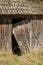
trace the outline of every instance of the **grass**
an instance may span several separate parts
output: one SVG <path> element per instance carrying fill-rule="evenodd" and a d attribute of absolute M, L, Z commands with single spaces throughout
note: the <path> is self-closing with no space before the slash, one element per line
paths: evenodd
<path fill-rule="evenodd" d="M 9 54 L 7 53 L 2 53 L 4 52 L 0 53 L 0 65 L 43 65 L 43 49 L 41 49 L 39 50 L 28 53 L 26 53 L 20 56 L 16 55 Z"/>

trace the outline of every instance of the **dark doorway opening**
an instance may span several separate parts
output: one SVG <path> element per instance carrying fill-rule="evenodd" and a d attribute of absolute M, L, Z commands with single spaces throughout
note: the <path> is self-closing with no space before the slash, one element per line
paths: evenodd
<path fill-rule="evenodd" d="M 13 54 L 21 55 L 21 51 L 17 42 L 13 34 L 12 35 L 12 48 Z"/>
<path fill-rule="evenodd" d="M 12 24 L 15 24 L 22 21 L 23 20 L 27 19 L 25 18 L 14 18 L 16 19 L 12 19 Z"/>

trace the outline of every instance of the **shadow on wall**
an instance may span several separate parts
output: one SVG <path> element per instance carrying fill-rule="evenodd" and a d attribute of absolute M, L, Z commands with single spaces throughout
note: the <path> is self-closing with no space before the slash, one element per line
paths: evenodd
<path fill-rule="evenodd" d="M 13 54 L 21 55 L 21 52 L 18 44 L 13 34 L 12 35 L 12 48 Z"/>

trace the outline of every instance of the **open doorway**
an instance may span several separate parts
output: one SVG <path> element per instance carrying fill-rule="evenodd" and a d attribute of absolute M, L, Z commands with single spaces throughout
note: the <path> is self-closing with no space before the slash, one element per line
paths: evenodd
<path fill-rule="evenodd" d="M 13 54 L 21 55 L 21 52 L 18 44 L 13 34 L 12 35 L 12 48 Z"/>

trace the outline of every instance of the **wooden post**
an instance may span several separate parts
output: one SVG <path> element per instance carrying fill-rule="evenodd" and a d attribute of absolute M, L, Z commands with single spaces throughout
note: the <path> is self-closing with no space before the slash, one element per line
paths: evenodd
<path fill-rule="evenodd" d="M 12 48 L 11 45 L 12 47 L 11 42 L 12 44 L 11 37 L 12 27 L 11 20 L 9 19 L 2 19 L 4 20 L 0 20 L 0 51 L 6 51 L 11 53 L 12 52 Z"/>

